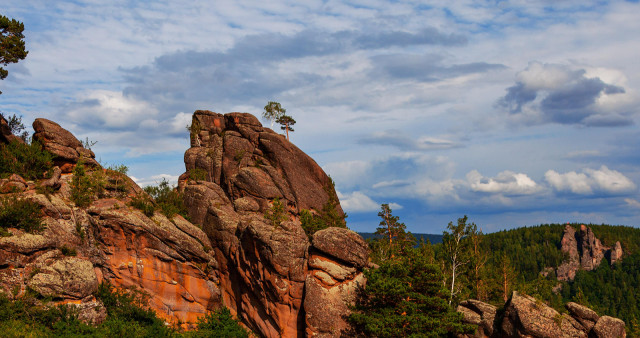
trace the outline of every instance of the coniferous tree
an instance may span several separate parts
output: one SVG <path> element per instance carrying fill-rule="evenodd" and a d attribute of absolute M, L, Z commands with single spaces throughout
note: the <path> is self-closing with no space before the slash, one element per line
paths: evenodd
<path fill-rule="evenodd" d="M 5 66 L 11 63 L 16 63 L 21 60 L 25 59 L 28 53 L 25 49 L 24 34 L 23 36 L 24 24 L 14 19 L 10 19 L 6 16 L 0 15 L 0 64 Z M 2 67 L 0 67 L 0 80 L 5 79 L 8 75 L 8 71 Z"/>
<path fill-rule="evenodd" d="M 441 272 L 437 265 L 429 263 L 428 258 L 418 253 L 417 249 L 412 248 L 403 255 L 394 260 L 389 260 L 385 262 L 377 269 L 366 270 L 367 283 L 365 288 L 360 290 L 353 313 L 348 318 L 354 330 L 348 334 L 369 337 L 406 337 L 414 335 L 432 337 L 438 337 L 473 332 L 473 327 L 461 323 L 461 315 L 452 309 L 447 302 L 448 295 L 440 282 L 442 277 Z"/>
<path fill-rule="evenodd" d="M 394 258 L 398 254 L 402 254 L 415 244 L 415 238 L 411 234 L 406 232 L 406 227 L 404 223 L 399 222 L 399 217 L 393 215 L 389 204 L 381 204 L 381 210 L 378 214 L 381 219 L 379 226 L 374 234 L 380 235 L 382 237 L 374 244 L 376 251 L 373 253 L 377 253 L 380 257 L 376 257 L 381 261 Z"/>
<path fill-rule="evenodd" d="M 470 238 L 471 262 L 471 268 L 472 274 L 471 278 L 473 282 L 473 294 L 475 298 L 482 301 L 486 301 L 488 297 L 485 273 L 485 266 L 488 260 L 488 254 L 482 246 L 483 236 L 482 230 L 478 231 L 476 225 L 472 224 L 470 229 L 469 240 Z"/>

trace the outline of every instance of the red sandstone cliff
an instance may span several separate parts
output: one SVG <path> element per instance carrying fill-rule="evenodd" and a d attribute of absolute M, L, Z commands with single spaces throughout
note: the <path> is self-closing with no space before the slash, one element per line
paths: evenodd
<path fill-rule="evenodd" d="M 365 281 L 361 270 L 368 264 L 368 247 L 360 236 L 348 229 L 330 228 L 317 232 L 310 241 L 299 223 L 299 212 L 303 209 L 319 212 L 334 192 L 328 177 L 314 161 L 283 137 L 262 126 L 253 115 L 236 113 L 223 115 L 199 110 L 193 116 L 191 147 L 185 154 L 186 174 L 181 177 L 180 184 L 192 223 L 179 216 L 169 219 L 157 211 L 151 217 L 128 205 L 132 198 L 145 193 L 132 180 L 102 168 L 94 159 L 95 155 L 70 133 L 52 121 L 38 119 L 34 122 L 35 136 L 53 154 L 56 167 L 52 177 L 46 180 L 26 181 L 17 174 L 0 181 L 0 193 L 4 196 L 12 195 L 38 202 L 43 212 L 45 228 L 41 233 L 30 234 L 18 229 L 9 229 L 12 236 L 0 238 L 0 292 L 17 297 L 29 288 L 43 295 L 55 297 L 64 303 L 75 304 L 86 321 L 100 321 L 104 316 L 104 308 L 92 295 L 103 280 L 121 288 L 135 287 L 149 294 L 152 308 L 168 322 L 188 325 L 208 311 L 224 305 L 232 309 L 247 326 L 261 336 L 301 336 L 308 335 L 337 336 L 346 325 L 344 320 L 357 287 Z M 71 200 L 72 170 L 80 158 L 94 171 L 105 173 L 107 189 L 87 207 L 78 207 Z M 288 219 L 275 227 L 263 217 L 276 197 L 286 205 Z M 197 168 L 204 170 L 207 179 L 198 181 L 188 177 Z M 13 139 L 3 126 L 1 142 L 8 142 Z M 63 253 L 65 248 L 74 248 L 77 254 L 71 258 Z M 51 193 L 46 195 L 36 186 L 47 187 Z M 336 212 L 343 214 L 338 205 Z"/>

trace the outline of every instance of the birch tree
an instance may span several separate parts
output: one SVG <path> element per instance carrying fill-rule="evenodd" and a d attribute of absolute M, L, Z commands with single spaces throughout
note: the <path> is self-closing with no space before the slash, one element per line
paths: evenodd
<path fill-rule="evenodd" d="M 465 214 L 464 218 L 459 218 L 456 225 L 451 221 L 446 228 L 450 231 L 443 231 L 443 247 L 445 262 L 445 266 L 447 269 L 449 281 L 447 287 L 449 290 L 449 304 L 451 304 L 454 298 L 459 294 L 461 287 L 457 283 L 459 278 L 462 274 L 465 267 L 470 261 L 469 246 L 469 241 L 467 237 L 470 233 L 472 228 L 476 224 L 466 224 L 468 218 Z"/>

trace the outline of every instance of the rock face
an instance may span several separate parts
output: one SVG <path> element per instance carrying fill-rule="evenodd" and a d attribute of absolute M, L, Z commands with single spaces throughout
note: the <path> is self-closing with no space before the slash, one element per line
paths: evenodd
<path fill-rule="evenodd" d="M 43 118 L 38 118 L 33 123 L 34 132 L 33 139 L 39 141 L 44 147 L 44 149 L 50 152 L 54 155 L 54 163 L 61 168 L 63 173 L 70 173 L 75 163 L 82 157 L 85 164 L 96 167 L 101 167 L 95 159 L 95 154 L 89 149 L 84 148 L 83 144 L 71 133 L 54 122 Z"/>
<path fill-rule="evenodd" d="M 580 268 L 589 271 L 596 269 L 600 264 L 604 257 L 608 257 L 611 265 L 621 259 L 623 254 L 620 242 L 616 242 L 613 248 L 605 247 L 589 227 L 582 225 L 579 232 L 576 232 L 572 226 L 568 224 L 566 224 L 561 244 L 561 250 L 567 254 L 567 258 L 558 268 L 556 273 L 559 280 L 570 281 L 574 279 L 576 273 Z"/>
<path fill-rule="evenodd" d="M 61 170 L 55 166 L 52 178 L 35 183 L 54 189 L 49 196 L 37 193 L 34 182 L 26 182 L 16 174 L 0 183 L 3 187 L 7 184 L 20 185 L 20 189 L 1 190 L 4 196 L 15 195 L 32 201 L 41 206 L 44 217 L 45 230 L 33 235 L 16 229 L 8 229 L 14 235 L 0 238 L 0 292 L 17 298 L 30 289 L 44 296 L 51 296 L 60 303 L 78 307 L 80 319 L 95 323 L 102 321 L 106 315 L 103 305 L 92 296 L 101 281 L 106 281 L 118 288 L 136 288 L 149 294 L 152 308 L 168 322 L 191 324 L 208 311 L 218 308 L 221 300 L 216 271 L 218 264 L 213 255 L 211 242 L 204 231 L 179 216 L 169 219 L 157 212 L 150 217 L 127 205 L 131 197 L 143 192 L 130 178 L 120 178 L 122 189 L 107 189 L 104 194 L 87 208 L 80 208 L 70 201 L 70 183 L 73 175 L 61 175 Z M 39 132 L 38 137 L 46 149 L 58 151 L 59 164 L 72 168 L 82 153 L 92 157 L 69 132 L 52 122 L 38 118 L 34 124 Z"/>
<path fill-rule="evenodd" d="M 98 323 L 105 318 L 104 306 L 92 295 L 100 283 L 105 281 L 120 289 L 136 288 L 150 295 L 150 306 L 169 323 L 181 323 L 188 327 L 208 311 L 227 305 L 256 335 L 269 337 L 338 336 L 347 325 L 345 319 L 357 288 L 364 283 L 363 268 L 368 265 L 368 247 L 361 237 L 348 229 L 330 228 L 319 231 L 310 239 L 301 226 L 299 214 L 304 208 L 314 214 L 322 213 L 331 197 L 338 199 L 330 179 L 314 161 L 282 136 L 262 126 L 253 115 L 237 113 L 224 115 L 198 110 L 193 117 L 191 147 L 185 154 L 186 173 L 181 176 L 179 184 L 192 223 L 179 216 L 168 218 L 158 212 L 150 217 L 128 205 L 132 198 L 145 193 L 130 178 L 120 177 L 120 187 L 111 185 L 114 173 L 103 169 L 95 162 L 93 153 L 87 149 L 70 133 L 54 122 L 38 118 L 34 123 L 35 137 L 55 156 L 56 168 L 51 179 L 28 182 L 16 175 L 0 181 L 0 193 L 32 200 L 40 206 L 44 215 L 45 230 L 32 234 L 16 229 L 7 229 L 13 236 L 0 238 L 0 292 L 17 298 L 31 289 L 44 296 L 51 296 L 59 302 L 77 307 L 81 318 L 88 322 Z M 100 171 L 107 176 L 107 189 L 86 208 L 77 207 L 71 200 L 72 169 L 81 158 L 90 165 L 87 170 Z M 284 206 L 282 221 L 275 223 L 265 218 L 277 198 Z M 36 191 L 36 186 L 49 187 L 47 196 Z M 333 211 L 339 215 L 344 214 L 338 204 Z"/>
<path fill-rule="evenodd" d="M 368 263 L 368 247 L 359 235 L 346 229 L 330 228 L 317 232 L 310 243 L 299 222 L 299 214 L 304 208 L 318 214 L 331 196 L 336 197 L 330 179 L 314 161 L 282 136 L 262 126 L 253 115 L 242 113 L 219 114 L 207 111 L 196 111 L 193 116 L 191 131 L 191 148 L 185 152 L 186 173 L 181 176 L 180 183 L 192 222 L 201 225 L 211 240 L 215 257 L 219 264 L 219 277 L 223 303 L 233 311 L 255 332 L 268 337 L 309 335 L 338 336 L 346 324 L 344 318 L 349 312 L 348 304 L 353 301 L 356 288 L 364 282 L 362 270 Z M 264 218 L 276 198 L 286 207 L 286 220 L 276 227 Z M 338 204 L 335 211 L 339 214 L 344 214 Z"/>
<path fill-rule="evenodd" d="M 463 314 L 464 322 L 478 326 L 476 333 L 472 335 L 465 335 L 461 337 L 569 337 L 626 337 L 625 325 L 622 320 L 606 316 L 599 316 L 593 310 L 575 303 L 567 303 L 566 307 L 570 314 L 561 314 L 533 297 L 520 294 L 514 291 L 504 307 L 504 311 L 501 316 L 496 317 L 496 307 L 476 300 L 468 300 L 460 303 L 457 311 Z"/>

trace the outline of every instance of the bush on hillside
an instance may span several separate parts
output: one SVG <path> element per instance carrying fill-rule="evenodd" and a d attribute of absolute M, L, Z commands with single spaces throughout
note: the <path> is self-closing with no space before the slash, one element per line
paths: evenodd
<path fill-rule="evenodd" d="M 0 177 L 7 177 L 13 174 L 17 174 L 28 180 L 47 178 L 51 176 L 53 164 L 53 155 L 47 151 L 43 150 L 42 146 L 37 140 L 27 144 L 14 141 L 8 144 L 0 144 Z"/>
<path fill-rule="evenodd" d="M 21 229 L 27 232 L 34 232 L 41 231 L 44 227 L 42 223 L 42 213 L 39 204 L 29 200 L 23 199 L 19 199 L 15 196 L 4 196 L 0 198 L 0 227 L 5 228 L 12 228 Z M 5 230 L 3 234 L 7 235 L 8 234 Z"/>

